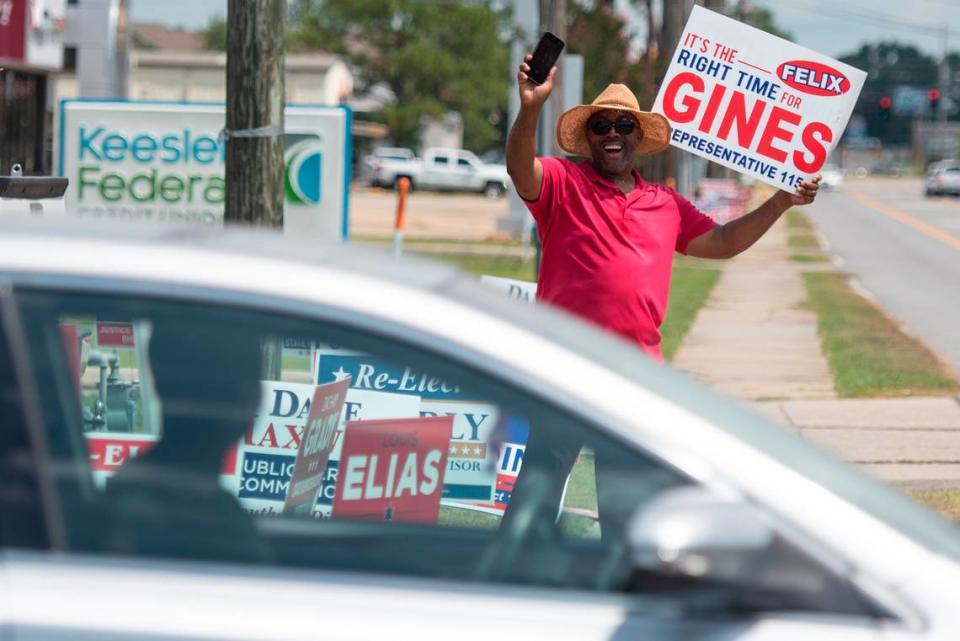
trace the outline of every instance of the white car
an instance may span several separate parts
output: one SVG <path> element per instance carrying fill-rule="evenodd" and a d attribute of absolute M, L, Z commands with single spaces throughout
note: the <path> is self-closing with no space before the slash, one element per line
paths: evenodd
<path fill-rule="evenodd" d="M 931 163 L 926 173 L 924 187 L 926 197 L 946 195 L 960 196 L 960 162 L 953 159 Z"/>
<path fill-rule="evenodd" d="M 321 247 L 260 232 L 202 232 L 185 228 L 123 233 L 91 224 L 71 229 L 61 221 L 0 222 L 0 629 L 5 639 L 296 640 L 319 639 L 666 639 L 904 641 L 960 639 L 960 529 L 786 431 L 647 358 L 631 346 L 548 308 L 519 304 L 445 267 L 401 261 L 353 247 Z"/>
<path fill-rule="evenodd" d="M 832 190 L 841 188 L 844 181 L 844 176 L 843 172 L 838 166 L 831 164 L 827 164 L 822 167 L 820 171 L 822 178 L 820 185 L 823 188 L 827 190 Z"/>

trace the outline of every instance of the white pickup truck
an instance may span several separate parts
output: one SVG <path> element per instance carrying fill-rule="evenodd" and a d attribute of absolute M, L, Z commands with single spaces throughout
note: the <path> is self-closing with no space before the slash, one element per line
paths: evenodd
<path fill-rule="evenodd" d="M 468 191 L 481 193 L 491 198 L 499 197 L 505 194 L 510 182 L 505 165 L 483 163 L 473 152 L 460 149 L 446 148 L 427 148 L 422 159 L 382 159 L 374 169 L 371 181 L 374 186 L 393 187 L 401 177 L 409 178 L 413 189 L 445 191 Z"/>

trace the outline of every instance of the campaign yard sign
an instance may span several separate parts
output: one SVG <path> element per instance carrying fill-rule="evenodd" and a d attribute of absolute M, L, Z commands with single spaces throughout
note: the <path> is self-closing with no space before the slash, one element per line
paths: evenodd
<path fill-rule="evenodd" d="M 334 518 L 431 523 L 437 523 L 450 439 L 454 421 L 450 415 L 424 418 L 349 422 L 345 430 L 337 490 L 332 513 Z"/>
<path fill-rule="evenodd" d="M 108 322 L 98 321 L 96 325 L 97 344 L 99 348 L 108 347 L 112 347 L 131 348 L 135 347 L 134 331 L 132 323 L 120 322 Z"/>
<path fill-rule="evenodd" d="M 310 411 L 291 476 L 289 488 L 284 505 L 283 513 L 311 514 L 324 479 L 329 457 L 335 445 L 337 429 L 345 401 L 350 378 L 340 381 L 318 386 L 312 400 Z"/>
<path fill-rule="evenodd" d="M 281 514 L 288 493 L 294 465 L 311 407 L 316 385 L 276 381 L 262 381 L 263 390 L 261 404 L 253 424 L 240 445 L 240 465 L 234 491 L 246 511 L 259 514 Z M 387 418 L 414 418 L 419 416 L 420 398 L 416 396 L 385 393 L 351 388 L 347 392 L 333 449 L 329 456 L 320 491 L 314 509 L 314 515 L 329 518 L 336 487 L 339 453 L 342 446 L 342 432 L 346 421 Z"/>
<path fill-rule="evenodd" d="M 703 8 L 694 6 L 652 109 L 666 117 L 672 125 L 671 144 L 782 189 L 790 191 L 820 170 L 844 131 L 865 80 L 866 72 Z"/>

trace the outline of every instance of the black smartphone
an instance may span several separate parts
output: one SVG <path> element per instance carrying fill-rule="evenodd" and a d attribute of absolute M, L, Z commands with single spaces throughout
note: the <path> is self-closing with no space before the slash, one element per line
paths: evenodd
<path fill-rule="evenodd" d="M 563 41 L 553 34 L 549 32 L 545 32 L 533 52 L 531 61 L 529 63 L 530 70 L 527 73 L 528 78 L 536 84 L 541 84 L 545 81 L 560 55 L 565 45 Z"/>

